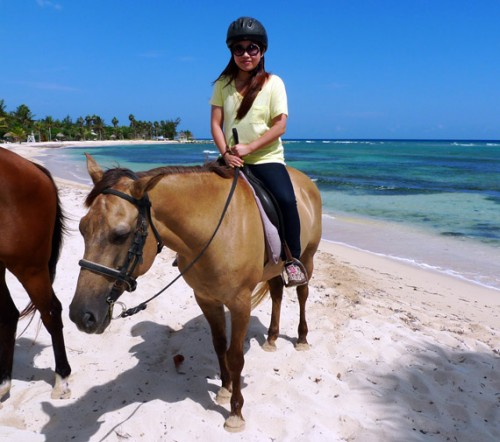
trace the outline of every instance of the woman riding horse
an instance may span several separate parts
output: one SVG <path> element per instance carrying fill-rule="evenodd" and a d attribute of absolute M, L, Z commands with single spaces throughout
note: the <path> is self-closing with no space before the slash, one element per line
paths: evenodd
<path fill-rule="evenodd" d="M 253 300 L 262 298 L 262 286 L 269 287 L 273 303 L 267 346 L 273 348 L 279 332 L 279 314 L 284 284 L 281 274 L 285 263 L 268 261 L 261 217 L 252 190 L 246 181 L 238 180 L 228 206 L 227 201 L 235 181 L 221 175 L 233 176 L 231 169 L 225 167 L 216 174 L 217 168 L 199 167 L 166 167 L 136 174 L 125 169 L 112 169 L 104 172 L 89 154 L 86 166 L 95 185 L 85 203 L 90 209 L 80 222 L 80 230 L 84 238 L 85 252 L 75 294 L 70 307 L 70 317 L 83 332 L 101 334 L 110 323 L 113 303 L 124 290 L 135 288 L 135 278 L 147 272 L 156 257 L 158 241 L 155 232 L 166 246 L 177 253 L 178 266 L 185 280 L 193 289 L 196 300 L 208 321 L 211 328 L 214 347 L 219 361 L 222 385 L 217 400 L 222 401 L 230 397 L 231 413 L 224 426 L 230 431 L 241 431 L 245 425 L 242 415 L 241 373 L 244 363 L 243 347 Z M 313 258 L 321 238 L 321 199 L 318 189 L 310 179 L 296 169 L 289 169 L 297 198 L 301 225 L 302 261 L 309 275 L 313 273 Z M 298 348 L 307 347 L 307 327 L 305 312 L 308 284 L 297 287 L 300 309 Z M 224 307 L 229 310 L 231 317 L 231 337 L 228 347 Z M 220 218 L 226 205 L 225 217 Z M 219 223 L 221 227 L 213 234 Z"/>

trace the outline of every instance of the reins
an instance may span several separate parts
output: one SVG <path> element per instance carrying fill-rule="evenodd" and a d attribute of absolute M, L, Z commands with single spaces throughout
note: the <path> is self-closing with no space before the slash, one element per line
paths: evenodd
<path fill-rule="evenodd" d="M 232 185 L 219 220 L 214 232 L 195 258 L 169 283 L 163 288 L 148 299 L 133 307 L 127 309 L 124 303 L 117 301 L 123 290 L 122 283 L 126 283 L 131 292 L 136 288 L 137 284 L 136 280 L 131 275 L 136 266 L 142 257 L 142 249 L 144 246 L 147 234 L 148 220 L 158 243 L 157 254 L 161 251 L 163 244 L 159 235 L 153 223 L 150 210 L 151 204 L 146 194 L 147 203 L 145 203 L 121 192 L 111 189 L 107 189 L 104 193 L 112 194 L 122 198 L 132 203 L 138 208 L 139 212 L 138 226 L 134 240 L 130 249 L 127 262 L 120 271 L 84 260 L 79 261 L 81 266 L 89 270 L 109 276 L 114 277 L 116 281 L 107 299 L 110 311 L 110 316 L 112 319 L 123 318 L 133 315 L 145 309 L 148 303 L 157 297 L 170 287 L 180 278 L 195 265 L 209 247 L 216 235 L 222 223 L 237 185 L 239 174 L 239 168 L 235 168 Z M 113 308 L 116 303 L 122 305 L 122 312 L 117 316 L 113 318 Z M 131 254 L 135 257 L 132 265 L 130 266 Z M 146 207 L 146 218 L 142 207 Z M 139 239 L 141 236 L 143 240 Z"/>

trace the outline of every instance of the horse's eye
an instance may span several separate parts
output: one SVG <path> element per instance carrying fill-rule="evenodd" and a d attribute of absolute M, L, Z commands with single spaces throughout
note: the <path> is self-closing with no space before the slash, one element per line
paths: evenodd
<path fill-rule="evenodd" d="M 110 234 L 110 241 L 114 244 L 123 244 L 129 237 L 131 231 L 128 225 L 119 225 L 119 226 L 112 230 Z"/>

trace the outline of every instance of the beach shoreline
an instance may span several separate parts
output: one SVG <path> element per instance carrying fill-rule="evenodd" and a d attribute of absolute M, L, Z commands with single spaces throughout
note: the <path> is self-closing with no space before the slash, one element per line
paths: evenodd
<path fill-rule="evenodd" d="M 64 307 L 65 336 L 73 369 L 71 400 L 50 400 L 53 361 L 48 333 L 31 324 L 16 347 L 13 386 L 9 398 L 0 404 L 0 439 L 97 441 L 102 440 L 173 440 L 244 441 L 278 440 L 353 441 L 500 440 L 500 297 L 497 290 L 486 288 L 431 269 L 425 269 L 334 242 L 322 240 L 310 286 L 308 313 L 310 351 L 298 353 L 293 347 L 298 317 L 295 292 L 287 288 L 282 309 L 282 328 L 276 353 L 265 353 L 261 348 L 269 323 L 270 303 L 268 299 L 253 311 L 248 336 L 243 376 L 247 429 L 240 435 L 230 435 L 221 428 L 228 410 L 214 404 L 218 370 L 208 328 L 187 284 L 180 280 L 173 288 L 174 296 L 166 294 L 140 315 L 114 322 L 103 335 L 89 336 L 79 332 L 66 315 L 79 272 L 78 261 L 83 255 L 83 242 L 78 232 L 78 219 L 86 213 L 82 202 L 91 187 L 56 178 L 62 202 L 70 222 L 54 288 Z M 124 301 L 131 305 L 157 291 L 178 272 L 170 265 L 174 254 L 168 250 L 159 255 L 151 270 L 139 280 L 138 293 L 124 295 Z M 52 154 L 53 150 L 24 145 L 4 145 L 27 158 Z M 27 296 L 11 275 L 7 281 L 18 308 L 26 306 Z M 181 352 L 186 359 L 179 371 L 171 358 Z"/>
<path fill-rule="evenodd" d="M 389 232 L 394 236 L 396 226 L 386 221 L 376 221 L 360 216 L 353 216 L 349 214 L 339 214 L 323 214 L 323 242 L 332 245 L 360 251 L 374 257 L 380 257 L 415 268 L 459 280 L 471 285 L 475 289 L 483 289 L 490 290 L 500 296 L 500 288 L 474 280 L 449 271 L 446 267 L 428 266 L 425 262 L 418 259 L 403 257 L 402 249 L 405 247 L 404 242 L 411 236 L 419 236 L 419 231 L 408 228 L 404 229 L 397 227 L 400 237 L 391 238 L 392 242 L 404 244 L 392 249 L 394 253 L 379 252 L 378 249 L 383 250 L 382 244 L 387 245 L 388 240 L 385 236 Z M 53 153 L 52 149 L 68 147 L 94 147 L 118 145 L 137 145 L 180 144 L 176 141 L 166 140 L 161 141 L 143 140 L 108 140 L 104 141 L 71 141 L 32 143 L 9 143 L 1 146 L 13 150 L 22 156 L 45 165 L 44 157 Z M 52 170 L 53 177 L 62 183 L 84 187 L 91 184 L 90 180 L 86 183 L 74 180 L 70 175 L 66 175 L 58 170 Z M 433 253 L 438 253 L 438 249 L 447 249 L 447 242 L 456 240 L 445 238 L 438 238 Z M 366 244 L 366 238 L 370 238 L 368 248 L 352 243 L 353 235 L 360 236 L 360 230 L 364 237 L 361 243 Z M 426 243 L 426 247 L 429 247 L 429 235 L 424 235 L 418 240 Z M 497 266 L 490 270 L 495 271 Z M 485 264 L 481 261 L 479 265 Z"/>
<path fill-rule="evenodd" d="M 346 245 L 412 265 L 424 269 L 432 269 L 447 275 L 451 275 L 478 285 L 500 291 L 500 264 L 493 258 L 499 250 L 491 245 L 465 237 L 455 237 L 451 235 L 443 235 L 438 232 L 425 230 L 421 227 L 388 219 L 379 219 L 365 216 L 355 212 L 345 213 L 331 207 L 331 203 L 324 203 L 323 224 L 323 239 Z M 93 141 L 54 143 L 22 143 L 19 148 L 32 157 L 34 152 L 38 153 L 33 157 L 43 163 L 51 170 L 54 176 L 71 181 L 90 185 L 91 181 L 87 174 L 83 152 L 86 148 L 90 149 L 113 146 L 148 145 L 155 147 L 167 144 L 182 144 L 175 141 L 156 141 L 130 140 L 124 141 L 110 140 L 105 142 Z M 56 148 L 76 147 L 82 160 L 77 161 L 74 155 L 51 155 L 55 152 L 49 145 Z M 107 167 L 116 167 L 119 163 L 110 163 L 108 158 Z M 131 165 L 132 170 L 140 170 Z M 96 155 L 99 148 L 93 151 Z"/>

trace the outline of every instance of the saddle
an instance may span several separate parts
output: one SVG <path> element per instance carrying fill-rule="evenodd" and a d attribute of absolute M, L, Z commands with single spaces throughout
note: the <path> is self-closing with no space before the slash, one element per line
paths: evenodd
<path fill-rule="evenodd" d="M 276 263 L 281 259 L 289 258 L 290 253 L 286 244 L 283 229 L 284 225 L 281 211 L 276 200 L 272 194 L 260 180 L 253 175 L 248 167 L 243 166 L 240 171 L 242 176 L 252 188 L 261 213 L 266 237 L 266 241 L 270 258 Z"/>
<path fill-rule="evenodd" d="M 243 166 L 240 170 L 240 177 L 244 179 L 249 185 L 253 192 L 261 217 L 263 225 L 267 252 L 269 261 L 277 264 L 282 260 L 292 260 L 291 254 L 285 241 L 285 237 L 283 229 L 284 225 L 281 211 L 275 198 L 262 182 L 256 177 L 255 177 L 247 166 Z M 213 163 L 218 167 L 228 168 L 223 159 L 220 157 Z"/>
<path fill-rule="evenodd" d="M 256 178 L 247 166 L 243 166 L 241 169 L 242 174 L 244 175 L 248 182 L 252 187 L 255 193 L 262 205 L 262 207 L 272 224 L 277 228 L 281 240 L 284 241 L 282 214 L 277 202 L 272 194 L 258 178 Z"/>

